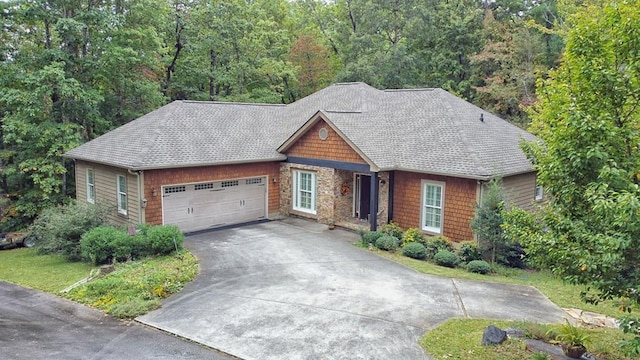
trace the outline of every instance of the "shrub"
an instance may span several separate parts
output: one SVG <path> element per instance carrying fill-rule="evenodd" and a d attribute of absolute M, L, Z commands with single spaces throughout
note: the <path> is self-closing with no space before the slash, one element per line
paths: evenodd
<path fill-rule="evenodd" d="M 467 269 L 469 272 L 483 274 L 487 274 L 492 271 L 491 270 L 491 265 L 485 261 L 483 260 L 471 260 L 467 265 Z"/>
<path fill-rule="evenodd" d="M 413 242 L 424 244 L 426 243 L 425 239 L 425 235 L 422 232 L 422 231 L 416 228 L 408 228 L 402 237 L 403 241 L 403 245 L 406 244 Z"/>
<path fill-rule="evenodd" d="M 404 231 L 402 229 L 397 223 L 391 222 L 380 227 L 379 232 L 383 233 L 382 234 L 395 237 L 397 239 L 401 239 L 403 235 Z"/>
<path fill-rule="evenodd" d="M 452 268 L 455 268 L 459 262 L 458 256 L 454 253 L 448 250 L 441 250 L 436 253 L 434 257 L 434 261 L 439 265 Z"/>
<path fill-rule="evenodd" d="M 442 250 L 446 250 L 452 252 L 453 252 L 453 246 L 446 236 L 436 236 L 434 237 L 429 237 L 426 241 L 425 246 L 427 250 L 427 258 L 432 259 L 434 258 L 435 254 Z"/>
<path fill-rule="evenodd" d="M 174 251 L 181 249 L 184 236 L 177 226 L 173 225 L 164 225 L 160 226 L 156 226 L 152 227 L 147 230 L 147 237 L 150 243 L 153 253 L 160 255 L 168 254 Z"/>
<path fill-rule="evenodd" d="M 476 241 L 470 241 L 466 242 L 462 242 L 460 247 L 458 251 L 458 255 L 463 263 L 468 263 L 475 260 L 482 260 L 482 253 L 478 247 Z"/>
<path fill-rule="evenodd" d="M 403 255 L 411 258 L 418 259 L 425 259 L 426 257 L 426 249 L 424 245 L 420 243 L 416 242 L 410 242 L 403 247 L 402 251 Z"/>
<path fill-rule="evenodd" d="M 387 235 L 383 235 L 376 240 L 375 245 L 378 249 L 389 251 L 394 251 L 398 248 L 399 242 L 399 240 L 395 237 Z"/>
<path fill-rule="evenodd" d="M 72 202 L 71 204 L 55 207 L 47 208 L 37 217 L 30 228 L 29 236 L 35 243 L 39 253 L 54 254 L 61 254 L 71 261 L 78 261 L 82 259 L 80 244 L 80 240 L 83 234 L 96 227 L 107 224 L 106 216 L 110 208 L 89 204 Z"/>
<path fill-rule="evenodd" d="M 117 255 L 121 257 L 128 257 L 130 254 L 130 248 L 127 244 L 128 236 L 125 232 L 110 226 L 101 226 L 93 229 L 83 235 L 80 241 L 80 245 L 82 257 L 92 262 L 97 265 L 110 262 Z"/>
<path fill-rule="evenodd" d="M 361 238 L 362 242 L 363 245 L 367 246 L 370 244 L 375 244 L 377 239 L 384 235 L 383 234 L 377 231 L 369 231 L 361 234 Z"/>

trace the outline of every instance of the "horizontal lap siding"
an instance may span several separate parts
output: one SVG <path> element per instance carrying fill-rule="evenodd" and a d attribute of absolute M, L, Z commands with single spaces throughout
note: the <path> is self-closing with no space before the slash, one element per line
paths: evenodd
<path fill-rule="evenodd" d="M 144 171 L 144 185 L 145 196 L 147 200 L 147 206 L 145 210 L 146 222 L 150 224 L 162 224 L 162 186 L 189 183 L 195 183 L 231 179 L 264 176 L 268 176 L 268 213 L 274 213 L 279 211 L 279 185 L 274 180 L 278 181 L 280 162 L 269 162 L 267 163 L 260 163 L 229 165 L 169 169 L 149 170 Z"/>
<path fill-rule="evenodd" d="M 420 228 L 421 224 L 422 188 L 422 181 L 427 180 L 445 183 L 444 190 L 443 235 L 454 241 L 470 240 L 474 238 L 470 223 L 475 213 L 477 182 L 473 180 L 416 173 L 396 171 L 394 179 L 393 208 L 393 221 L 399 224 L 402 228 L 406 229 L 411 227 Z"/>
<path fill-rule="evenodd" d="M 321 120 L 313 126 L 299 139 L 290 147 L 286 153 L 287 156 L 306 158 L 340 161 L 354 163 L 366 163 L 358 153 L 345 141 L 325 122 Z M 324 127 L 328 130 L 328 136 L 326 140 L 321 140 L 319 136 L 319 130 Z"/>
<path fill-rule="evenodd" d="M 529 211 L 534 209 L 536 182 L 536 173 L 532 172 L 533 173 L 522 174 L 514 176 L 506 177 L 503 180 L 503 188 L 505 197 L 509 206 L 515 206 Z"/>
<path fill-rule="evenodd" d="M 87 184 L 86 180 L 87 169 L 92 168 L 94 171 L 94 180 L 95 200 L 96 204 L 107 206 L 114 210 L 109 211 L 109 220 L 116 225 L 133 224 L 140 222 L 138 187 L 138 180 L 136 175 L 129 174 L 126 169 L 107 166 L 78 160 L 75 167 L 76 173 L 76 197 L 79 202 L 87 202 L 87 197 L 86 188 Z M 117 213 L 117 175 L 125 175 L 127 184 L 127 217 Z"/>

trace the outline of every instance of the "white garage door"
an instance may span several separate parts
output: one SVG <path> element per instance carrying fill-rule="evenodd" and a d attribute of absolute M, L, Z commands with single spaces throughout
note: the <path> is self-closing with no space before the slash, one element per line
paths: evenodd
<path fill-rule="evenodd" d="M 184 232 L 189 232 L 213 228 L 228 225 L 258 220 L 266 218 L 266 177 L 255 177 L 257 178 L 239 179 L 204 183 L 163 186 L 163 224 L 176 224 Z"/>

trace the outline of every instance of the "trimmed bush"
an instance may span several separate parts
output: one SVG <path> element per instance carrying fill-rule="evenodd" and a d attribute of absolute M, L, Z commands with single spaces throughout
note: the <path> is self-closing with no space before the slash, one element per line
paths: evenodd
<path fill-rule="evenodd" d="M 121 253 L 130 254 L 130 247 L 127 246 L 128 235 L 124 232 L 116 228 L 109 226 L 101 226 L 93 229 L 83 235 L 80 241 L 80 245 L 82 257 L 92 262 L 97 265 L 108 263 L 114 258 L 116 252 L 121 256 L 126 256 Z"/>
<path fill-rule="evenodd" d="M 399 240 L 395 237 L 387 235 L 383 235 L 376 240 L 375 245 L 378 249 L 389 251 L 394 251 L 398 248 L 399 242 Z"/>
<path fill-rule="evenodd" d="M 468 263 L 475 260 L 482 260 L 482 253 L 478 247 L 477 243 L 474 241 L 469 241 L 467 242 L 463 242 L 460 247 L 458 251 L 458 255 L 463 263 Z"/>
<path fill-rule="evenodd" d="M 446 236 L 435 236 L 433 237 L 426 238 L 426 242 L 425 246 L 427 250 L 427 258 L 432 259 L 434 258 L 435 254 L 442 250 L 446 250 L 452 252 L 453 252 L 453 246 Z"/>
<path fill-rule="evenodd" d="M 160 226 L 156 226 L 152 227 L 147 230 L 147 237 L 151 245 L 151 248 L 154 254 L 162 255 L 171 253 L 172 252 L 181 249 L 184 238 L 184 236 L 177 226 L 173 225 L 164 225 Z"/>
<path fill-rule="evenodd" d="M 421 260 L 426 258 L 426 248 L 421 243 L 417 242 L 410 242 L 403 247 L 402 250 L 403 255 L 412 258 Z"/>
<path fill-rule="evenodd" d="M 403 236 L 404 231 L 403 230 L 397 223 L 391 222 L 380 227 L 379 230 L 382 234 L 394 237 L 397 239 L 401 239 Z"/>
<path fill-rule="evenodd" d="M 490 264 L 485 261 L 481 260 L 472 260 L 474 261 L 470 261 L 467 265 L 467 269 L 469 272 L 483 274 L 487 274 L 491 272 L 491 268 Z"/>
<path fill-rule="evenodd" d="M 384 235 L 383 234 L 377 231 L 368 231 L 361 234 L 361 238 L 362 242 L 363 245 L 368 246 L 369 244 L 373 244 L 375 245 L 377 239 Z"/>
<path fill-rule="evenodd" d="M 416 228 L 411 228 L 407 229 L 402 238 L 403 240 L 403 244 L 407 244 L 413 242 L 415 242 L 420 243 L 424 245 L 426 242 L 425 236 L 422 231 Z"/>
<path fill-rule="evenodd" d="M 458 256 L 454 253 L 448 250 L 440 250 L 434 255 L 434 260 L 438 265 L 453 268 L 455 268 L 459 262 Z"/>

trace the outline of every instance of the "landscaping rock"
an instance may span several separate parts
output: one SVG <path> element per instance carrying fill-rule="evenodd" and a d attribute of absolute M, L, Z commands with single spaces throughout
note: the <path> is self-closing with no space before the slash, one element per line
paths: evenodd
<path fill-rule="evenodd" d="M 520 329 L 510 327 L 510 328 L 505 329 L 505 331 L 510 338 L 517 338 L 521 339 L 526 337 L 524 336 L 526 336 L 524 331 Z"/>
<path fill-rule="evenodd" d="M 483 334 L 482 343 L 480 343 L 484 346 L 493 346 L 501 344 L 505 341 L 507 337 L 507 333 L 499 328 L 493 325 L 489 325 L 485 330 Z"/>
<path fill-rule="evenodd" d="M 534 353 L 544 353 L 548 355 L 549 359 L 554 360 L 571 360 L 573 359 L 563 354 L 562 346 L 550 344 L 543 341 L 531 339 L 525 339 L 526 349 Z M 584 360 L 601 360 L 588 353 L 586 353 L 579 359 Z"/>

